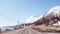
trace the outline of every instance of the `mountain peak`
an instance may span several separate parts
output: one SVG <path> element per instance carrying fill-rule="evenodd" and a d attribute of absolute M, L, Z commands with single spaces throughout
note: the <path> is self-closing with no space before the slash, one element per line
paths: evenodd
<path fill-rule="evenodd" d="M 51 13 L 55 15 L 59 15 L 60 13 L 60 6 L 57 6 L 52 8 L 47 12 L 46 16 L 47 15 Z"/>

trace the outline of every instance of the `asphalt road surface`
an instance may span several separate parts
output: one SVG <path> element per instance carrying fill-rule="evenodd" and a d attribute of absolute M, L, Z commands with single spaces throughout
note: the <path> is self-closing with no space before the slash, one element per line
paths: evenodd
<path fill-rule="evenodd" d="M 46 33 L 38 32 L 34 30 L 29 27 L 24 27 L 26 28 L 16 30 L 3 33 L 0 34 L 60 34 L 60 33 Z"/>

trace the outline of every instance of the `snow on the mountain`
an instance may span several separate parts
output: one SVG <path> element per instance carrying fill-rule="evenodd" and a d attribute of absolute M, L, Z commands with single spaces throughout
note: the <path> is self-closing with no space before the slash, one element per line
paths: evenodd
<path fill-rule="evenodd" d="M 43 16 L 36 16 L 34 15 L 32 16 L 28 18 L 27 18 L 25 22 L 28 23 L 32 23 L 36 21 L 42 17 Z"/>
<path fill-rule="evenodd" d="M 32 16 L 28 18 L 27 18 L 25 22 L 28 23 L 33 23 L 35 19 L 37 19 L 39 17 L 34 15 Z"/>
<path fill-rule="evenodd" d="M 47 12 L 48 13 L 44 16 L 49 16 L 49 14 L 56 16 L 58 16 L 59 18 L 60 14 L 60 6 L 56 6 L 52 8 Z M 60 25 L 60 21 L 56 22 L 58 23 L 52 24 L 55 25 Z"/>
<path fill-rule="evenodd" d="M 54 15 L 58 14 L 59 16 L 60 12 L 60 6 L 57 6 L 52 8 L 47 12 L 46 16 L 47 15 L 51 13 L 54 13 Z"/>
<path fill-rule="evenodd" d="M 55 25 L 60 25 L 60 21 L 56 22 L 58 23 L 52 24 Z"/>
<path fill-rule="evenodd" d="M 41 16 L 40 16 L 36 19 L 34 20 L 36 21 L 38 20 L 43 17 Z"/>

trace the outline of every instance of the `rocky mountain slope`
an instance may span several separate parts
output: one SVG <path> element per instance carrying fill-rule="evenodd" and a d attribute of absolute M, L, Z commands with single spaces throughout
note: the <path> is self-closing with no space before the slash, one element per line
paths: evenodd
<path fill-rule="evenodd" d="M 43 17 L 33 23 L 35 23 L 37 25 L 41 24 L 50 25 L 57 23 L 60 23 L 60 22 L 57 21 L 60 21 L 60 6 L 56 6 L 56 7 L 51 8 Z"/>

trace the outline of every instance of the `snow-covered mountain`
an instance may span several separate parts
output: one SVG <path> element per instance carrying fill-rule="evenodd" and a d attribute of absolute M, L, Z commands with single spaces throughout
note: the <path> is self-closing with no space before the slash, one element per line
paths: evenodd
<path fill-rule="evenodd" d="M 27 18 L 25 22 L 28 23 L 32 23 L 36 21 L 42 17 L 40 16 L 32 15 L 34 16 L 29 16 L 31 17 Z"/>
<path fill-rule="evenodd" d="M 46 19 L 47 17 L 50 21 L 51 18 L 52 21 L 52 15 L 54 17 L 58 16 L 59 19 L 60 15 L 60 6 L 56 6 L 56 7 L 51 8 L 44 16 L 39 16 L 34 15 L 28 18 L 27 18 L 25 22 L 28 23 L 32 23 L 36 21 L 36 23 L 39 19 L 40 20 L 41 17 L 43 20 L 43 17 Z M 60 23 L 60 21 L 58 22 L 59 23 Z M 39 23 L 41 22 L 37 22 Z M 60 24 L 59 24 L 59 25 L 60 25 Z"/>
<path fill-rule="evenodd" d="M 51 8 L 47 13 L 45 16 L 48 18 L 52 18 L 52 16 L 57 18 L 60 19 L 60 6 L 58 6 Z M 58 19 L 58 23 L 57 21 L 54 25 L 60 25 L 60 21 Z"/>
<path fill-rule="evenodd" d="M 52 8 L 47 12 L 46 16 L 50 14 L 56 16 L 58 16 L 59 18 L 60 12 L 60 6 L 57 6 Z"/>

